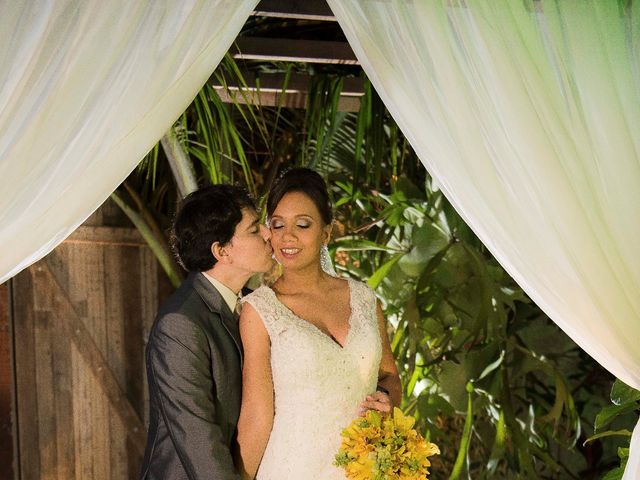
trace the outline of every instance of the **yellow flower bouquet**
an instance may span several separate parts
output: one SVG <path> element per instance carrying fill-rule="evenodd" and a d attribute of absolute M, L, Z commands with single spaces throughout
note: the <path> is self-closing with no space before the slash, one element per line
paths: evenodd
<path fill-rule="evenodd" d="M 383 415 L 371 409 L 365 415 L 354 420 L 342 433 L 342 444 L 335 458 L 335 465 L 344 468 L 348 479 L 355 480 L 420 480 L 428 478 L 428 468 L 431 464 L 428 457 L 440 453 L 436 445 L 425 440 L 414 428 L 415 418 L 404 415 L 400 409 L 394 408 L 393 415 Z"/>

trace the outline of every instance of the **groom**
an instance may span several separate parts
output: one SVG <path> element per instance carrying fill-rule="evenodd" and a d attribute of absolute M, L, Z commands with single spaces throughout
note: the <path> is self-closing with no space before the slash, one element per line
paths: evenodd
<path fill-rule="evenodd" d="M 216 185 L 196 191 L 184 199 L 174 220 L 172 240 L 175 252 L 189 275 L 176 292 L 162 305 L 150 333 L 146 356 L 150 403 L 150 422 L 141 478 L 146 480 L 171 479 L 199 479 L 236 480 L 240 478 L 233 465 L 232 453 L 241 400 L 241 386 L 242 350 L 235 308 L 241 288 L 253 274 L 270 270 L 272 250 L 268 242 L 269 232 L 259 221 L 254 204 L 242 188 L 226 185 Z"/>

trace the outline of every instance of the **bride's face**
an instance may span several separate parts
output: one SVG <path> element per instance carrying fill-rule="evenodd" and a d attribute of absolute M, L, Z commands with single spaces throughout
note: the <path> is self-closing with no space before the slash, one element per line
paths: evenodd
<path fill-rule="evenodd" d="M 319 263 L 320 251 L 323 244 L 329 241 L 331 229 L 331 225 L 327 225 L 323 222 L 320 212 L 311 198 L 302 192 L 290 192 L 283 196 L 270 218 L 269 224 L 271 231 L 271 242 L 276 260 L 286 268 L 298 269 Z"/>

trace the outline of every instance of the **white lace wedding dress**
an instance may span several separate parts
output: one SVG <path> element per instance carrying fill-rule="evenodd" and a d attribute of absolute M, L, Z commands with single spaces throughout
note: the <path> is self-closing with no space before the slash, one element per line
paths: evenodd
<path fill-rule="evenodd" d="M 252 305 L 260 315 L 269 334 L 271 343 L 271 361 L 275 398 L 275 414 L 272 431 L 257 476 L 257 480 L 342 480 L 346 478 L 343 470 L 333 466 L 334 457 L 340 446 L 341 432 L 358 414 L 358 407 L 367 395 L 375 391 L 382 349 L 376 314 L 376 300 L 373 291 L 365 284 L 349 279 L 351 312 L 349 332 L 343 348 L 334 340 L 312 324 L 298 317 L 278 300 L 273 290 L 262 286 L 242 300 Z"/>

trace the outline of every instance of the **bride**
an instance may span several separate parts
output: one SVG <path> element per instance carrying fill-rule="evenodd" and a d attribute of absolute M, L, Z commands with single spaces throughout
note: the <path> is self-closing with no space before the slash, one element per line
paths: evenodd
<path fill-rule="evenodd" d="M 265 480 L 346 479 L 344 472 L 333 465 L 334 456 L 340 447 L 342 430 L 358 415 L 369 409 L 387 412 L 400 403 L 401 388 L 381 309 L 372 290 L 366 284 L 350 279 L 341 279 L 324 271 L 320 262 L 331 234 L 332 212 L 324 180 L 314 170 L 299 168 L 290 170 L 280 177 L 270 192 L 267 209 L 272 245 L 276 259 L 283 267 L 283 275 L 270 287 L 263 286 L 244 298 L 240 324 L 244 353 L 242 406 L 238 426 L 239 453 L 243 478 Z"/>

